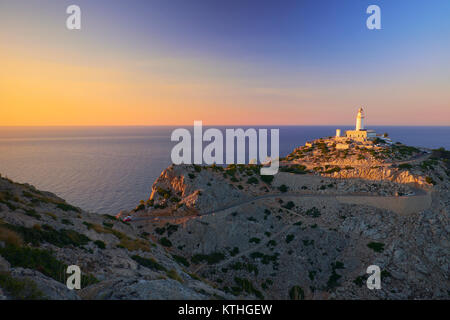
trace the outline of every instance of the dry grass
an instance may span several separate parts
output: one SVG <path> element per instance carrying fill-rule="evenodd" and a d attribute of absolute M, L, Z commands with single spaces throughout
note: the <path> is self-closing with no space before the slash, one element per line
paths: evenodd
<path fill-rule="evenodd" d="M 150 252 L 150 247 L 148 242 L 140 239 L 136 239 L 124 238 L 120 240 L 119 246 L 127 249 L 130 251 L 134 251 L 141 250 L 146 252 Z"/>
<path fill-rule="evenodd" d="M 22 246 L 23 245 L 23 241 L 19 234 L 5 227 L 0 224 L 0 241 L 2 241 L 6 243 L 7 244 L 18 246 Z"/>
<path fill-rule="evenodd" d="M 57 216 L 53 213 L 49 212 L 42 212 L 42 214 L 44 214 L 50 217 L 54 220 L 57 220 Z"/>
<path fill-rule="evenodd" d="M 128 249 L 130 251 L 135 251 L 140 250 L 148 252 L 150 251 L 150 247 L 149 242 L 141 239 L 132 239 L 125 234 L 121 232 L 111 228 L 106 228 L 100 225 L 91 223 L 87 223 L 88 228 L 93 230 L 99 233 L 112 234 L 117 237 L 121 241 L 117 246 Z"/>
<path fill-rule="evenodd" d="M 181 283 L 185 282 L 183 280 L 178 274 L 175 269 L 171 269 L 171 270 L 166 272 L 166 275 L 170 278 L 175 280 Z"/>

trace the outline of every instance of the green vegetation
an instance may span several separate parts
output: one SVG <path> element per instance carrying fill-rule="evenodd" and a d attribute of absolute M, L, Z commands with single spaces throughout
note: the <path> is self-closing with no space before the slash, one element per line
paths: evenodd
<path fill-rule="evenodd" d="M 258 275 L 259 271 L 257 266 L 251 263 L 247 263 L 237 262 L 229 266 L 229 268 L 236 271 L 237 270 L 245 270 L 252 274 L 252 272 L 256 275 Z"/>
<path fill-rule="evenodd" d="M 248 184 L 258 184 L 259 182 L 259 180 L 255 177 L 250 177 L 247 181 Z"/>
<path fill-rule="evenodd" d="M 435 185 L 436 183 L 430 176 L 426 176 L 425 178 L 426 182 L 430 184 Z"/>
<path fill-rule="evenodd" d="M 23 239 L 26 243 L 30 243 L 38 247 L 42 243 L 50 243 L 58 247 L 63 247 L 71 245 L 78 247 L 84 246 L 91 241 L 88 237 L 74 230 L 70 230 L 62 229 L 58 231 L 54 229 L 48 225 L 36 226 L 32 228 L 28 228 L 21 226 L 17 226 L 5 224 L 3 226 L 19 234 Z"/>
<path fill-rule="evenodd" d="M 160 187 L 157 187 L 156 190 L 159 195 L 166 199 L 169 199 L 171 195 L 171 194 L 170 190 L 166 190 Z"/>
<path fill-rule="evenodd" d="M 287 172 L 297 174 L 305 174 L 309 172 L 306 168 L 306 166 L 297 164 L 295 165 L 294 165 L 282 167 L 280 169 L 281 172 Z"/>
<path fill-rule="evenodd" d="M 282 184 L 279 188 L 278 186 L 279 191 L 280 191 L 284 193 L 288 191 L 288 187 L 286 185 Z"/>
<path fill-rule="evenodd" d="M 105 221 L 102 223 L 104 227 L 109 228 L 113 228 L 114 224 L 113 223 L 109 223 Z"/>
<path fill-rule="evenodd" d="M 175 269 L 170 269 L 172 270 L 166 271 L 166 275 L 170 278 L 175 280 L 181 283 L 185 282 L 183 280 L 178 274 Z"/>
<path fill-rule="evenodd" d="M 214 252 L 210 254 L 199 254 L 193 255 L 191 259 L 192 263 L 197 264 L 204 261 L 208 263 L 210 265 L 217 263 L 225 259 L 225 255 L 223 253 L 219 252 Z"/>
<path fill-rule="evenodd" d="M 73 223 L 68 219 L 61 219 L 61 223 L 67 225 L 73 225 Z"/>
<path fill-rule="evenodd" d="M 305 214 L 314 218 L 319 217 L 321 215 L 320 210 L 315 207 L 311 207 L 313 208 L 308 209 Z"/>
<path fill-rule="evenodd" d="M 100 240 L 96 240 L 95 242 L 94 240 L 94 244 L 101 249 L 105 249 L 106 247 L 105 243 L 104 242 Z"/>
<path fill-rule="evenodd" d="M 266 183 L 269 184 L 271 184 L 274 178 L 274 176 L 272 175 L 261 175 L 261 180 Z"/>
<path fill-rule="evenodd" d="M 172 242 L 168 239 L 164 237 L 163 236 L 160 240 L 159 238 L 159 243 L 164 246 L 166 247 L 170 247 L 172 246 Z"/>
<path fill-rule="evenodd" d="M 286 243 L 289 243 L 296 237 L 292 234 L 290 234 L 286 236 Z"/>
<path fill-rule="evenodd" d="M 68 211 L 80 212 L 82 211 L 78 208 L 66 203 L 59 203 L 55 206 L 60 209 L 67 212 Z"/>
<path fill-rule="evenodd" d="M 153 258 L 145 258 L 138 255 L 133 255 L 131 258 L 137 262 L 139 264 L 150 269 L 157 271 L 166 271 L 166 268 L 160 264 Z"/>
<path fill-rule="evenodd" d="M 5 272 L 0 272 L 0 287 L 10 296 L 15 300 L 41 300 L 46 298 L 42 292 L 38 289 L 35 282 L 29 279 L 19 279 L 12 277 L 9 273 Z"/>
<path fill-rule="evenodd" d="M 412 165 L 407 163 L 405 163 L 398 165 L 398 168 L 401 169 L 411 169 L 412 167 Z"/>
<path fill-rule="evenodd" d="M 335 172 L 340 172 L 341 170 L 342 169 L 338 166 L 336 166 L 323 172 L 325 174 L 331 174 Z"/>
<path fill-rule="evenodd" d="M 270 246 L 275 247 L 277 244 L 275 240 L 269 240 L 266 245 L 268 247 Z"/>
<path fill-rule="evenodd" d="M 12 245 L 8 245 L 3 248 L 0 248 L 0 255 L 4 257 L 11 265 L 13 267 L 21 267 L 36 270 L 60 282 L 64 283 L 65 272 L 67 269 L 67 265 L 56 259 L 50 251 L 26 247 L 20 247 Z M 82 274 L 82 283 L 85 286 L 98 282 L 96 278 L 88 274 Z"/>
<path fill-rule="evenodd" d="M 267 255 L 260 252 L 252 252 L 249 256 L 253 259 L 261 259 L 261 263 L 266 265 L 270 263 L 270 262 L 277 263 L 278 258 L 279 254 L 277 253 L 271 256 L 272 255 Z"/>
<path fill-rule="evenodd" d="M 330 290 L 335 288 L 339 286 L 340 285 L 338 281 L 341 277 L 340 275 L 336 273 L 336 270 L 339 269 L 344 269 L 344 265 L 342 262 L 338 261 L 335 261 L 337 262 L 331 264 L 332 270 L 331 274 L 327 282 L 327 289 Z"/>
<path fill-rule="evenodd" d="M 243 291 L 250 294 L 254 294 L 257 298 L 261 299 L 265 299 L 262 293 L 254 287 L 250 280 L 237 277 L 234 278 L 236 285 L 237 283 L 237 287 L 232 287 L 232 290 L 235 295 L 239 294 Z"/>
<path fill-rule="evenodd" d="M 234 247 L 230 252 L 230 254 L 232 257 L 237 255 L 238 253 L 239 255 L 239 249 L 238 247 Z"/>
<path fill-rule="evenodd" d="M 189 267 L 190 265 L 190 264 L 186 258 L 182 256 L 176 255 L 172 255 L 172 256 L 176 262 L 177 262 L 184 265 L 184 266 Z"/>
<path fill-rule="evenodd" d="M 365 276 L 358 276 L 354 281 L 353 279 L 353 283 L 359 287 L 362 287 L 363 285 L 367 280 L 368 275 L 363 275 Z"/>
<path fill-rule="evenodd" d="M 260 242 L 262 240 L 256 237 L 252 237 L 249 241 L 249 243 L 252 243 L 259 244 Z"/>
<path fill-rule="evenodd" d="M 42 219 L 41 218 L 41 215 L 38 214 L 35 209 L 23 209 L 25 210 L 25 214 L 34 218 L 38 220 Z"/>
<path fill-rule="evenodd" d="M 384 250 L 384 246 L 386 246 L 382 243 L 378 242 L 371 242 L 366 245 L 371 249 L 376 252 L 383 252 Z"/>
<path fill-rule="evenodd" d="M 290 289 L 289 294 L 289 296 L 291 300 L 304 300 L 304 296 L 305 297 L 303 289 L 299 286 L 294 286 Z"/>
<path fill-rule="evenodd" d="M 295 207 L 295 203 L 292 201 L 287 202 L 285 205 L 282 206 L 282 207 L 289 210 L 293 209 Z"/>

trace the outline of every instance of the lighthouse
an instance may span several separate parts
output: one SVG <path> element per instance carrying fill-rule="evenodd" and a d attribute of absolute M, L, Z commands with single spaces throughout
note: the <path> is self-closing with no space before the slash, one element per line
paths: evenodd
<path fill-rule="evenodd" d="M 349 138 L 355 141 L 363 142 L 368 140 L 375 139 L 376 137 L 376 132 L 373 130 L 369 130 L 365 129 L 364 124 L 364 119 L 365 117 L 363 108 L 359 108 L 358 111 L 356 118 L 356 123 L 355 130 L 350 130 L 346 131 L 346 138 Z"/>
<path fill-rule="evenodd" d="M 358 111 L 356 119 L 356 125 L 355 130 L 358 131 L 364 130 L 364 113 L 363 108 L 359 108 Z"/>

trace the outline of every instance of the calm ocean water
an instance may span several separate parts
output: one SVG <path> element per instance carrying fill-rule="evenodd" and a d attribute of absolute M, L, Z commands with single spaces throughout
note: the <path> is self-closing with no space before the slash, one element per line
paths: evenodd
<path fill-rule="evenodd" d="M 174 144 L 170 140 L 170 134 L 174 128 L 168 127 L 0 127 L 0 173 L 18 182 L 27 182 L 40 189 L 50 191 L 76 205 L 93 212 L 115 214 L 123 209 L 130 209 L 136 206 L 139 200 L 148 198 L 153 182 L 170 163 L 170 151 Z M 444 147 L 450 150 L 450 127 L 370 127 L 380 133 L 388 132 L 393 141 L 398 141 L 411 145 L 433 148 Z M 320 137 L 334 135 L 336 126 L 280 126 L 280 155 L 284 156 L 306 141 Z M 352 128 L 340 126 L 343 130 Z M 187 127 L 191 132 L 193 127 Z"/>

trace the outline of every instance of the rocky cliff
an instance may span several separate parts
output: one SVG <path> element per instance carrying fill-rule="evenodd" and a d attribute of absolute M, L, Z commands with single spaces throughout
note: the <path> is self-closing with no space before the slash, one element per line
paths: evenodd
<path fill-rule="evenodd" d="M 449 151 L 436 150 L 431 153 L 408 147 L 380 147 L 373 152 L 350 147 L 345 156 L 346 166 L 339 166 L 333 158 L 344 157 L 333 145 L 333 141 L 319 140 L 316 147 L 299 148 L 281 162 L 280 172 L 274 176 L 260 176 L 258 165 L 202 166 L 169 166 L 154 183 L 149 198 L 140 202 L 135 209 L 114 216 L 89 213 L 71 205 L 52 194 L 0 178 L 0 298 L 99 299 L 221 299 L 449 299 L 449 205 Z M 65 267 L 74 264 L 79 265 L 83 273 L 82 291 L 69 291 L 65 285 Z M 366 270 L 372 264 L 381 268 L 381 290 L 369 290 L 366 285 L 368 275 Z M 119 219 L 129 215 L 133 218 L 129 223 Z"/>

